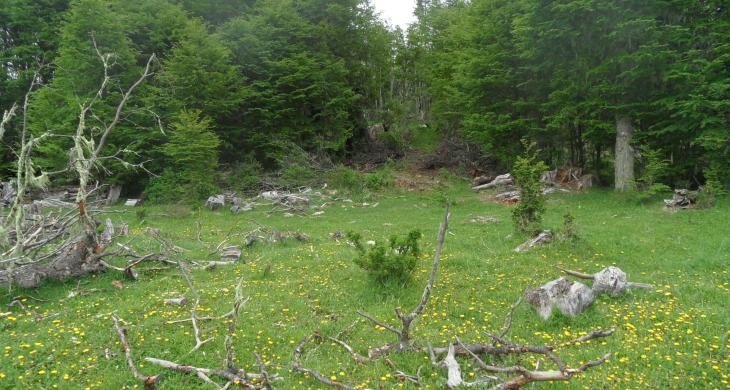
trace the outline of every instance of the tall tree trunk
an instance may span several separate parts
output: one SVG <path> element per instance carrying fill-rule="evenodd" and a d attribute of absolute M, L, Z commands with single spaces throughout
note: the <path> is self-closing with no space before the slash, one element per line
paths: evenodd
<path fill-rule="evenodd" d="M 633 125 L 630 116 L 626 115 L 617 115 L 616 120 L 616 133 L 615 156 L 615 189 L 622 191 L 631 188 L 634 178 L 634 151 L 630 144 L 634 131 Z"/>

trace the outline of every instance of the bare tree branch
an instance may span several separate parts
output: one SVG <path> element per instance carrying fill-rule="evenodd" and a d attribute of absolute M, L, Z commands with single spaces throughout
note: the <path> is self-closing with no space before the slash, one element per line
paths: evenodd
<path fill-rule="evenodd" d="M 120 326 L 118 317 L 114 314 L 112 314 L 112 319 L 126 357 L 127 365 L 136 379 L 143 382 L 145 389 L 151 389 L 155 387 L 158 382 L 162 379 L 162 375 L 150 376 L 146 376 L 140 373 L 134 363 L 131 351 L 131 348 L 126 338 L 126 330 Z"/>

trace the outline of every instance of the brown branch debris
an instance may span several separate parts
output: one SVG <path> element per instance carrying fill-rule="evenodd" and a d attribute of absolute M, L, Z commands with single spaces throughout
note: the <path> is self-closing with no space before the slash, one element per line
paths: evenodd
<path fill-rule="evenodd" d="M 191 349 L 189 353 L 192 353 L 196 351 L 205 344 L 213 340 L 213 337 L 203 340 L 201 338 L 201 333 L 199 328 L 197 324 L 197 310 L 199 306 L 200 302 L 200 295 L 194 286 L 190 275 L 184 264 L 181 262 L 179 262 L 179 266 L 182 274 L 192 293 L 194 297 L 193 305 L 191 311 L 191 316 L 190 320 L 194 330 L 195 346 Z"/>
<path fill-rule="evenodd" d="M 126 330 L 120 326 L 118 317 L 114 314 L 112 314 L 112 319 L 126 357 L 127 365 L 136 379 L 142 381 L 145 389 L 151 389 L 155 387 L 158 382 L 162 379 L 162 375 L 148 376 L 141 374 L 134 363 L 131 351 L 131 348 L 126 337 Z"/>
<path fill-rule="evenodd" d="M 303 338 L 295 349 L 292 357 L 292 361 L 289 367 L 293 370 L 311 377 L 326 385 L 346 390 L 354 390 L 353 386 L 329 378 L 311 369 L 301 366 L 301 355 L 303 354 L 304 346 L 313 339 L 321 340 L 322 336 L 317 333 L 314 333 L 304 338 Z"/>

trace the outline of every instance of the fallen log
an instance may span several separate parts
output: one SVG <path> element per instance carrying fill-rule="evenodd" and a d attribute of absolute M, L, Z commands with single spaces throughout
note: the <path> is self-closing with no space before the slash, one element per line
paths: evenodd
<path fill-rule="evenodd" d="M 525 252 L 535 247 L 551 242 L 553 238 L 553 233 L 549 230 L 544 230 L 536 236 L 517 247 L 514 251 L 520 253 Z"/>
<path fill-rule="evenodd" d="M 618 296 L 622 294 L 632 287 L 646 289 L 650 289 L 654 287 L 650 284 L 632 282 L 628 281 L 628 275 L 618 267 L 610 266 L 594 274 L 586 274 L 571 270 L 558 266 L 558 268 L 567 274 L 583 279 L 593 280 L 592 290 L 596 293 L 607 293 L 612 296 Z"/>
<path fill-rule="evenodd" d="M 225 207 L 225 196 L 221 194 L 222 195 L 217 195 L 211 196 L 207 199 L 205 203 L 205 207 L 206 207 L 212 211 L 214 211 L 222 208 Z"/>
<path fill-rule="evenodd" d="M 560 278 L 549 282 L 527 293 L 526 299 L 536 310 L 541 317 L 546 320 L 551 316 L 555 306 L 563 314 L 570 317 L 574 317 L 582 312 L 595 301 L 596 293 L 584 284 L 563 278 Z"/>
<path fill-rule="evenodd" d="M 484 175 L 486 176 L 478 176 L 473 179 L 472 183 L 472 187 L 480 186 L 481 185 L 486 184 L 494 180 L 494 176 L 488 175 Z"/>
<path fill-rule="evenodd" d="M 514 179 L 510 173 L 500 175 L 496 177 L 490 182 L 485 184 L 474 186 L 471 189 L 474 191 L 480 191 L 485 189 L 489 189 L 501 186 L 509 186 L 514 185 Z"/>

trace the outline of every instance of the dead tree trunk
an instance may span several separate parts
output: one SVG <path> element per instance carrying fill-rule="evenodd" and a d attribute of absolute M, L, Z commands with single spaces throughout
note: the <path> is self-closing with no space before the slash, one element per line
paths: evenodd
<path fill-rule="evenodd" d="M 122 96 L 110 121 L 102 121 L 93 111 L 95 103 L 105 95 L 110 79 L 108 72 L 113 54 L 101 54 L 94 41 L 94 47 L 103 66 L 104 78 L 99 89 L 94 96 L 81 104 L 78 125 L 73 139 L 74 145 L 71 150 L 71 160 L 69 165 L 80 181 L 76 199 L 78 214 L 62 223 L 60 228 L 50 233 L 50 237 L 44 235 L 44 225 L 38 228 L 22 218 L 22 198 L 26 184 L 41 181 L 35 175 L 30 154 L 36 143 L 48 136 L 49 132 L 26 140 L 26 119 L 30 90 L 26 96 L 23 112 L 22 152 L 18 158 L 18 168 L 17 193 L 13 207 L 15 220 L 15 248 L 12 258 L 0 261 L 0 285 L 17 285 L 27 288 L 38 287 L 44 279 L 62 280 L 101 270 L 106 264 L 100 259 L 109 242 L 103 242 L 97 234 L 97 223 L 87 209 L 87 201 L 92 191 L 88 189 L 95 172 L 104 161 L 113 160 L 122 162 L 127 166 L 143 168 L 141 164 L 129 164 L 116 154 L 108 156 L 102 154 L 109 135 L 122 119 L 122 112 L 133 93 L 151 74 L 152 64 L 156 57 L 151 55 L 142 74 Z M 88 118 L 101 122 L 96 126 L 86 126 Z M 1 123 L 3 128 L 7 120 L 7 113 Z M 27 236 L 28 230 L 35 231 Z"/>
<path fill-rule="evenodd" d="M 618 115 L 616 118 L 616 132 L 615 155 L 615 189 L 621 191 L 630 189 L 634 180 L 634 151 L 630 143 L 632 139 L 634 131 L 633 124 L 630 116 L 626 115 Z"/>

